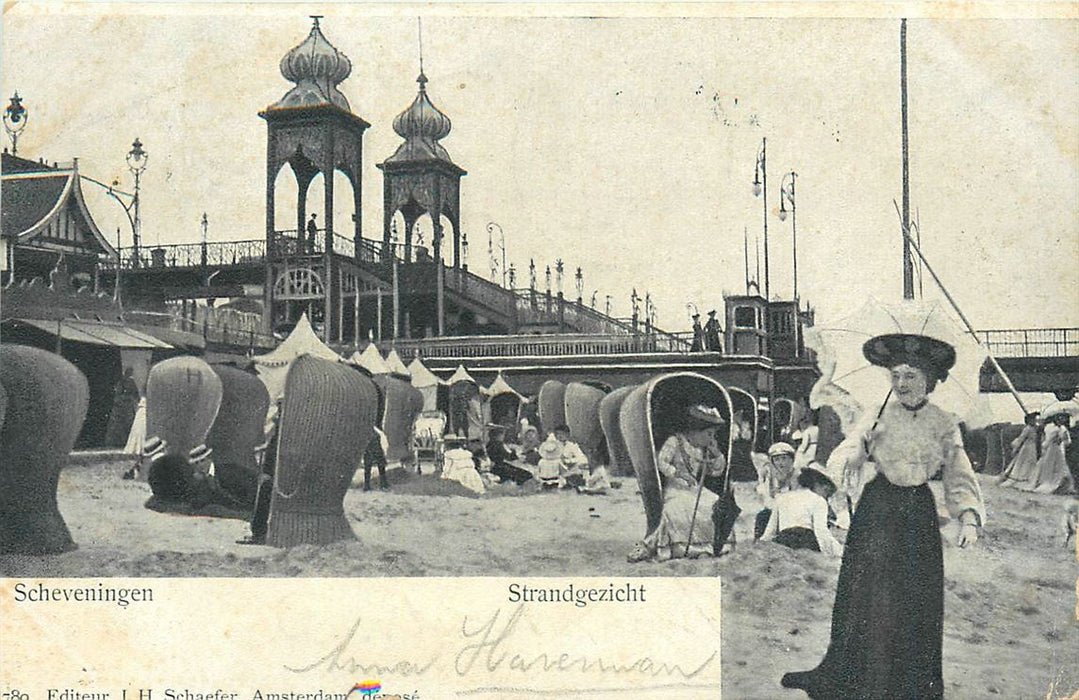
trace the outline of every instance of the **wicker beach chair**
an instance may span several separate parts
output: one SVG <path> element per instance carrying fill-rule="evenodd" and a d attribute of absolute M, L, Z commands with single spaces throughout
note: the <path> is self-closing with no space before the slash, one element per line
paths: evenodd
<path fill-rule="evenodd" d="M 305 355 L 296 359 L 289 368 L 279 422 L 276 465 L 266 543 L 276 547 L 290 547 L 305 544 L 324 544 L 354 537 L 343 511 L 343 500 L 370 439 L 374 439 L 378 405 L 378 391 L 371 379 L 347 365 Z"/>
<path fill-rule="evenodd" d="M 60 473 L 82 427 L 89 402 L 88 381 L 75 366 L 58 355 L 34 348 L 12 344 L 5 344 L 0 347 L 0 387 L 4 396 L 0 434 L 0 554 L 55 554 L 77 548 L 58 508 L 56 495 Z"/>

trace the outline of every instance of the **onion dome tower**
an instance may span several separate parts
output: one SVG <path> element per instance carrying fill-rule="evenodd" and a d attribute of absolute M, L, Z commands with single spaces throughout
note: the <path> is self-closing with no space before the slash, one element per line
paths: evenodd
<path fill-rule="evenodd" d="M 266 332 L 272 331 L 276 325 L 294 322 L 295 302 L 313 303 L 322 318 L 324 340 L 340 339 L 341 269 L 332 252 L 346 252 L 341 239 L 353 239 L 350 254 L 355 256 L 361 248 L 362 140 L 369 123 L 352 112 L 348 100 L 337 87 L 351 74 L 352 62 L 326 39 L 320 27 L 320 16 L 312 16 L 313 24 L 305 40 L 285 54 L 280 63 L 280 72 L 294 86 L 282 97 L 258 114 L 267 124 L 266 215 L 266 273 L 264 293 Z M 275 184 L 280 170 L 287 163 L 293 170 L 298 186 L 295 224 L 275 225 Z M 352 231 L 334 231 L 334 172 L 340 169 L 351 183 L 354 211 Z M 306 203 L 309 185 L 320 172 L 323 176 L 325 209 L 317 226 L 319 240 L 306 236 L 308 223 Z M 303 290 L 282 281 L 290 269 L 295 270 L 302 260 L 318 283 L 305 283 Z"/>
<path fill-rule="evenodd" d="M 394 119 L 393 129 L 404 141 L 391 156 L 377 166 L 384 174 L 384 246 L 389 250 L 393 215 L 400 210 L 405 220 L 405 260 L 412 260 L 412 229 L 416 221 L 425 214 L 431 217 L 433 228 L 433 256 L 440 264 L 443 259 L 443 229 L 440 217 L 445 216 L 453 227 L 452 265 L 460 268 L 460 180 L 467 172 L 456 165 L 440 142 L 451 130 L 451 120 L 432 104 L 426 89 L 428 80 L 423 71 L 421 58 L 420 73 L 417 79 L 419 90 L 411 105 Z"/>

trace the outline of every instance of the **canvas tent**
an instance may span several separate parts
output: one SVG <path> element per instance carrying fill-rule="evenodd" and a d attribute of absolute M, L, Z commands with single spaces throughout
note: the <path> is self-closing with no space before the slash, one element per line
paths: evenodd
<path fill-rule="evenodd" d="M 424 411 L 433 411 L 438 410 L 438 399 L 439 387 L 445 386 L 445 382 L 440 379 L 423 364 L 418 356 L 408 366 L 412 385 L 421 391 L 424 397 Z"/>
<path fill-rule="evenodd" d="M 499 372 L 492 384 L 483 391 L 488 397 L 484 405 L 485 421 L 505 426 L 508 439 L 516 439 L 521 406 L 529 400 L 513 388 Z"/>
<path fill-rule="evenodd" d="M 404 379 L 411 379 L 411 372 L 405 365 L 395 350 L 392 349 L 387 355 L 385 360 L 390 369 L 391 373 Z"/>
<path fill-rule="evenodd" d="M 276 403 L 283 394 L 288 370 L 293 361 L 304 354 L 332 361 L 339 361 L 340 357 L 319 339 L 304 313 L 288 337 L 269 353 L 252 358 L 259 377 L 266 385 L 270 398 L 270 410 L 266 420 L 271 420 L 276 411 Z"/>
<path fill-rule="evenodd" d="M 381 355 L 374 343 L 370 343 L 362 353 L 354 352 L 350 360 L 355 364 L 369 372 L 373 376 L 386 374 L 390 374 L 391 369 Z"/>

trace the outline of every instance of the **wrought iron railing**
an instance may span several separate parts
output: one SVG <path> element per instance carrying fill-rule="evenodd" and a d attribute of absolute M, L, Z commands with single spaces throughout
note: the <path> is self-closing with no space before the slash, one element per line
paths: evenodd
<path fill-rule="evenodd" d="M 684 339 L 672 334 L 648 334 L 632 335 L 580 334 L 451 337 L 405 340 L 397 339 L 392 345 L 404 359 L 411 359 L 418 354 L 424 358 L 446 358 L 461 359 L 487 357 L 499 357 L 593 355 L 616 355 L 650 353 L 669 353 L 688 354 L 689 346 Z M 389 349 L 391 343 L 387 342 L 385 350 Z"/>
<path fill-rule="evenodd" d="M 977 331 L 978 339 L 990 354 L 999 357 L 1062 357 L 1079 355 L 1079 328 L 1041 328 L 1039 329 L 1006 329 Z"/>

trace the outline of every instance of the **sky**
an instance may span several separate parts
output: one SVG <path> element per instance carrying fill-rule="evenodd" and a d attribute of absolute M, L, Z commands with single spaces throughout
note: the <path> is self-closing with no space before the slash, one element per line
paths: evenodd
<path fill-rule="evenodd" d="M 767 138 L 769 285 L 774 297 L 793 294 L 792 226 L 778 217 L 781 176 L 796 171 L 798 294 L 825 324 L 855 311 L 867 297 L 898 299 L 902 293 L 900 229 L 894 201 L 901 201 L 899 19 L 583 17 L 569 7 L 526 18 L 519 8 L 366 6 L 100 6 L 15 4 L 4 7 L 2 82 L 5 98 L 17 90 L 31 114 L 19 155 L 61 162 L 78 156 L 83 174 L 132 188 L 123 158 L 137 135 L 151 156 L 142 181 L 143 244 L 198 242 L 202 212 L 208 212 L 210 241 L 263 238 L 266 126 L 257 114 L 291 88 L 277 68 L 281 57 L 308 35 L 311 14 L 323 14 L 323 34 L 353 62 L 352 75 L 339 86 L 355 113 L 371 123 L 363 147 L 364 237 L 381 238 L 382 177 L 376 166 L 401 143 L 390 123 L 415 98 L 418 67 L 417 16 L 422 16 L 424 67 L 432 102 L 452 119 L 453 131 L 441 142 L 467 174 L 462 183 L 462 229 L 470 238 L 470 269 L 488 275 L 487 223 L 499 223 L 522 287 L 532 258 L 539 269 L 564 259 L 567 293 L 573 292 L 572 269 L 583 268 L 585 300 L 610 296 L 614 315 L 629 316 L 631 289 L 652 295 L 661 328 L 688 329 L 687 303 L 721 310 L 723 293 L 745 291 L 743 237 L 749 238 L 752 275 L 757 242 L 762 246 L 763 202 L 751 191 L 757 154 Z M 925 255 L 976 328 L 1079 326 L 1079 20 L 909 20 L 908 25 L 910 188 Z M 130 246 L 130 230 L 121 208 L 91 184 L 83 188 L 100 228 Z M 286 175 L 279 177 L 277 228 L 291 227 Z M 338 186 L 336 228 L 346 230 L 352 199 Z M 922 286 L 927 299 L 941 296 L 927 273 Z M 308 211 L 322 209 L 317 181 Z"/>

